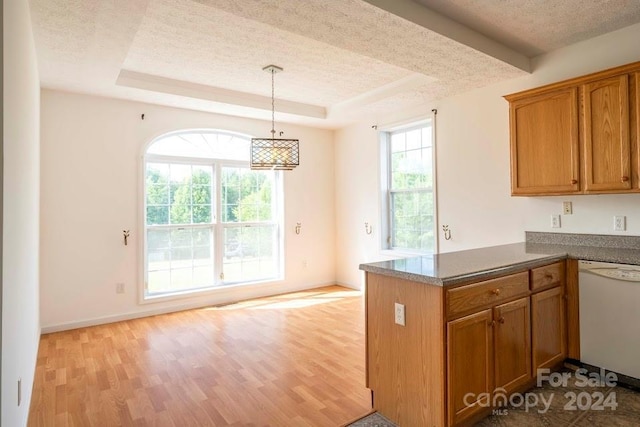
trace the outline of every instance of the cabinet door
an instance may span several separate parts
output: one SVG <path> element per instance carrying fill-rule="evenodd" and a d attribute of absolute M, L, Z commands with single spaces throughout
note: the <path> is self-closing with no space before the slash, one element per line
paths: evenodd
<path fill-rule="evenodd" d="M 578 106 L 577 87 L 570 87 L 557 90 L 541 95 L 513 101 L 510 105 L 511 170 L 512 195 L 570 194 L 579 192 L 579 165 Z"/>
<path fill-rule="evenodd" d="M 495 381 L 496 388 L 504 388 L 507 393 L 526 383 L 532 378 L 531 357 L 530 299 L 526 297 L 512 302 L 500 305 L 494 308 L 494 315 L 495 329 L 494 333 Z"/>
<path fill-rule="evenodd" d="M 557 287 L 531 296 L 532 312 L 532 343 L 533 365 L 534 371 L 540 368 L 549 368 L 562 362 L 566 357 L 567 348 L 566 339 L 566 314 L 563 293 L 563 287 Z"/>
<path fill-rule="evenodd" d="M 447 331 L 448 393 L 449 425 L 453 425 L 465 419 L 484 408 L 489 403 L 481 397 L 490 395 L 493 391 L 493 369 L 492 310 L 488 309 L 447 323 Z"/>
<path fill-rule="evenodd" d="M 623 75 L 582 85 L 582 93 L 584 106 L 583 117 L 584 161 L 584 192 L 596 192 L 618 190 L 626 190 L 631 188 L 631 169 L 629 126 L 629 90 L 628 75 Z"/>

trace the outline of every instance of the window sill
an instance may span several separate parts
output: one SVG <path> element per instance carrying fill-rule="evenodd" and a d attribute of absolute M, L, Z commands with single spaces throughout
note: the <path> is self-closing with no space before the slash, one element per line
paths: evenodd
<path fill-rule="evenodd" d="M 198 289 L 151 295 L 146 295 L 142 294 L 139 301 L 140 304 L 150 304 L 184 299 L 211 296 L 231 291 L 248 290 L 254 287 L 279 283 L 283 281 L 284 279 L 280 277 L 259 281 L 248 282 L 220 285 Z"/>
<path fill-rule="evenodd" d="M 389 257 L 402 258 L 406 258 L 426 256 L 433 256 L 435 253 L 420 252 L 405 250 L 399 250 L 383 249 L 379 252 L 383 255 Z"/>

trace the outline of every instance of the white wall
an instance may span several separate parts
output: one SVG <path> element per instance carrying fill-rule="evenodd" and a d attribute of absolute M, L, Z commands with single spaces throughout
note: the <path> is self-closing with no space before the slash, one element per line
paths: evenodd
<path fill-rule="evenodd" d="M 523 241 L 525 230 L 612 234 L 640 235 L 640 195 L 606 195 L 539 197 L 510 197 L 508 104 L 502 97 L 507 94 L 640 60 L 640 23 L 612 33 L 567 47 L 533 59 L 534 71 L 531 75 L 452 97 L 424 107 L 425 113 L 437 107 L 437 145 L 439 224 L 448 224 L 452 232 L 452 241 L 440 240 L 440 251 L 444 252 Z M 362 276 L 357 268 L 359 263 L 384 258 L 379 251 L 379 240 L 375 240 L 376 247 L 369 246 L 358 224 L 365 215 L 375 221 L 374 229 L 379 230 L 377 168 L 378 144 L 375 132 L 371 132 L 370 123 L 361 123 L 336 133 L 337 221 L 338 238 L 337 281 L 354 286 L 362 286 Z M 564 200 L 572 201 L 574 214 L 562 217 L 562 229 L 550 229 L 550 214 L 560 214 Z M 627 232 L 613 233 L 613 214 L 627 216 Z M 339 162 L 353 153 L 360 153 L 361 159 Z"/>
<path fill-rule="evenodd" d="M 301 166 L 290 172 L 285 172 L 285 280 L 274 284 L 246 287 L 230 292 L 228 288 L 212 294 L 171 301 L 139 305 L 137 290 L 142 262 L 140 240 L 142 231 L 140 210 L 142 154 L 144 146 L 154 138 L 167 132 L 184 129 L 205 128 L 221 129 L 256 135 L 267 135 L 271 124 L 266 122 L 63 92 L 42 90 L 41 247 L 42 264 L 41 313 L 43 331 L 56 330 L 184 308 L 224 302 L 312 287 L 335 282 L 335 241 L 333 143 L 333 132 L 296 126 L 280 126 L 289 136 L 300 138 Z M 122 229 L 131 229 L 130 246 L 122 245 Z M 125 294 L 115 294 L 116 282 L 125 282 Z M 302 222 L 302 234 L 296 235 L 294 231 L 296 222 Z"/>
<path fill-rule="evenodd" d="M 379 153 L 377 145 L 377 132 L 371 128 L 371 123 L 361 123 L 335 132 L 336 149 L 335 157 L 336 201 L 336 272 L 337 282 L 346 286 L 357 287 L 360 279 L 357 267 L 360 263 L 380 260 L 380 238 L 379 179 Z M 371 235 L 365 232 L 365 221 L 372 225 Z"/>
<path fill-rule="evenodd" d="M 2 340 L 2 392 L 0 424 L 4 426 L 26 426 L 31 394 L 40 332 L 38 303 L 39 269 L 38 265 L 39 241 L 39 80 L 27 0 L 3 1 L 3 64 L 4 68 L 3 85 L 3 143 L 4 147 L 3 178 L 3 203 Z M 22 378 L 22 404 L 17 406 L 17 380 Z"/>

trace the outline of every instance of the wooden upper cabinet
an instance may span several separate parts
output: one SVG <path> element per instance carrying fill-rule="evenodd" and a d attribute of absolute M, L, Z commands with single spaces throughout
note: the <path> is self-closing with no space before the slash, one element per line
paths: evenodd
<path fill-rule="evenodd" d="M 629 128 L 629 78 L 627 74 L 585 84 L 581 88 L 583 103 L 582 132 L 584 140 L 584 169 L 585 173 L 584 188 L 585 192 L 596 192 L 616 190 L 627 190 L 631 188 L 631 156 Z"/>
<path fill-rule="evenodd" d="M 547 195 L 640 192 L 640 61 L 619 67 L 506 96 L 510 104 L 510 130 L 512 195 Z"/>
<path fill-rule="evenodd" d="M 579 162 L 578 103 L 577 88 L 570 87 L 528 98 L 513 101 L 510 106 L 511 150 L 511 180 L 512 195 L 557 194 L 579 193 Z"/>

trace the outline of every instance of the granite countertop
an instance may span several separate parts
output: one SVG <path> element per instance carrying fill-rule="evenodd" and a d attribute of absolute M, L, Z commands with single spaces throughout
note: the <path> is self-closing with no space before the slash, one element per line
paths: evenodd
<path fill-rule="evenodd" d="M 626 264 L 640 265 L 640 237 L 630 236 L 610 236 L 551 233 L 538 233 L 526 232 L 526 242 L 455 252 L 407 258 L 360 265 L 360 270 L 440 286 L 448 286 L 471 280 L 482 280 L 548 264 L 566 258 Z"/>

